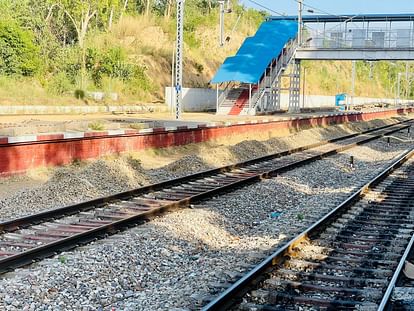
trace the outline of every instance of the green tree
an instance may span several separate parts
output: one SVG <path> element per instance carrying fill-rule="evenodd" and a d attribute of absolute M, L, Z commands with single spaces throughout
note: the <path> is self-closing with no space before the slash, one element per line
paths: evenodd
<path fill-rule="evenodd" d="M 0 72 L 9 75 L 16 75 L 32 76 L 38 71 L 40 64 L 40 60 L 38 54 L 38 49 L 34 43 L 34 36 L 32 32 L 24 29 L 12 20 L 2 20 L 0 23 Z"/>
<path fill-rule="evenodd" d="M 106 27 L 111 28 L 114 16 L 116 10 L 121 12 L 122 6 L 119 0 L 58 0 L 56 1 L 51 1 L 51 3 L 47 19 L 51 19 L 53 15 L 54 10 L 62 11 L 67 18 L 75 32 L 77 42 L 81 50 L 81 88 L 84 88 L 84 81 L 86 70 L 85 40 L 93 18 L 94 18 L 98 27 Z"/>

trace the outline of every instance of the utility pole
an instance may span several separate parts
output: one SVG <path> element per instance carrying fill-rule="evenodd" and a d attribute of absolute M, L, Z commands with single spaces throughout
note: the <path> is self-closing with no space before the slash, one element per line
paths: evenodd
<path fill-rule="evenodd" d="M 401 79 L 402 73 L 400 73 L 402 72 L 398 73 L 397 86 L 397 92 L 396 101 L 396 105 L 398 105 L 400 101 L 400 89 Z"/>
<path fill-rule="evenodd" d="M 175 41 L 173 44 L 172 53 L 171 73 L 171 88 L 170 105 L 172 114 L 174 114 L 174 95 L 175 85 L 174 81 L 175 73 L 175 53 L 174 46 L 176 46 L 176 45 Z"/>
<path fill-rule="evenodd" d="M 303 66 L 303 85 L 302 90 L 303 88 L 302 99 L 302 108 L 305 108 L 305 95 L 306 79 L 306 68 L 307 67 Z"/>
<path fill-rule="evenodd" d="M 354 103 L 355 91 L 355 87 L 356 71 L 356 60 L 352 61 L 352 77 L 351 94 L 351 105 L 355 104 Z"/>
<path fill-rule="evenodd" d="M 177 29 L 176 62 L 176 77 L 175 82 L 176 82 L 175 86 L 176 96 L 175 119 L 181 119 L 182 99 L 182 86 L 183 52 L 183 43 L 184 39 L 183 35 L 184 35 L 183 31 L 184 19 L 184 6 L 185 0 L 177 0 Z"/>
<path fill-rule="evenodd" d="M 302 43 L 302 20 L 303 4 L 303 0 L 299 0 L 298 3 L 298 46 L 301 47 Z"/>
<path fill-rule="evenodd" d="M 220 16 L 220 26 L 219 44 L 221 48 L 224 44 L 224 12 L 225 14 L 224 5 L 225 5 L 224 0 L 220 1 L 219 2 L 220 12 L 219 16 Z"/>

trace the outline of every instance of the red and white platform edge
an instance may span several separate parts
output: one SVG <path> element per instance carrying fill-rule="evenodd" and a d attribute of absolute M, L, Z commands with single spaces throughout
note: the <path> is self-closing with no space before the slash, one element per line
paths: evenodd
<path fill-rule="evenodd" d="M 145 129 L 139 130 L 111 130 L 99 132 L 72 132 L 52 134 L 31 135 L 12 137 L 0 137 L 0 175 L 6 176 L 16 174 L 23 173 L 29 169 L 45 166 L 54 166 L 68 164 L 75 160 L 84 160 L 98 158 L 105 155 L 142 150 L 148 148 L 161 148 L 203 142 L 221 137 L 240 134 L 281 130 L 306 128 L 358 121 L 366 121 L 389 118 L 413 112 L 414 108 L 402 108 L 364 112 L 355 112 L 349 113 L 320 115 L 312 117 L 305 117 L 269 119 L 237 122 L 228 122 L 224 124 L 209 123 L 204 125 Z"/>

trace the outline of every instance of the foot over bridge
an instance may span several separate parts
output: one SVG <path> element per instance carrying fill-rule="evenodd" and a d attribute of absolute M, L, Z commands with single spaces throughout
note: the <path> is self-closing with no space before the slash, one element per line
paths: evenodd
<path fill-rule="evenodd" d="M 368 61 L 387 60 L 391 61 L 406 60 L 414 60 L 414 14 L 369 14 L 367 15 L 347 15 L 339 16 L 317 15 L 304 16 L 299 28 L 297 16 L 269 17 L 259 28 L 255 36 L 247 38 L 237 52 L 235 56 L 227 58 L 214 77 L 211 82 L 217 86 L 217 113 L 235 115 L 254 115 L 258 113 L 269 113 L 279 111 L 281 107 L 280 97 L 283 91 L 289 93 L 289 112 L 300 112 L 300 68 L 301 60 L 364 60 Z M 288 86 L 282 87 L 282 77 L 287 77 Z M 300 28 L 303 34 L 297 36 Z M 297 42 L 299 36 L 302 42 Z"/>

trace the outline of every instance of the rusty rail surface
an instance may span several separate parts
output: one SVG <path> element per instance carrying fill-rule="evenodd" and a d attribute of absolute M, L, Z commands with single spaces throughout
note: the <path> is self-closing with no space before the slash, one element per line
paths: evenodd
<path fill-rule="evenodd" d="M 374 129 L 357 134 L 348 135 L 343 137 L 254 159 L 240 163 L 219 168 L 175 179 L 82 203 L 51 210 L 9 221 L 0 223 L 0 274 L 41 259 L 123 230 L 130 226 L 142 223 L 156 215 L 179 208 L 186 207 L 193 203 L 242 186 L 268 178 L 280 173 L 319 159 L 323 158 L 354 147 L 395 132 L 410 128 L 411 120 Z"/>

